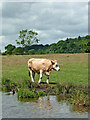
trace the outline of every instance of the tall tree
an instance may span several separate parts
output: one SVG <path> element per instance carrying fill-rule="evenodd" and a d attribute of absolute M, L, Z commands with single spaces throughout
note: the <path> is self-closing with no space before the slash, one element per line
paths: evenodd
<path fill-rule="evenodd" d="M 78 40 L 81 40 L 81 38 L 82 37 L 78 36 Z"/>
<path fill-rule="evenodd" d="M 14 45 L 10 44 L 9 43 L 6 47 L 5 45 L 6 54 L 12 54 L 12 52 L 16 47 Z"/>
<path fill-rule="evenodd" d="M 17 40 L 16 41 L 18 45 L 22 45 L 22 47 L 25 47 L 30 46 L 34 43 L 37 43 L 41 40 L 37 39 L 36 35 L 37 37 L 38 33 L 32 30 L 26 30 L 28 29 L 20 31 L 19 39 Z"/>

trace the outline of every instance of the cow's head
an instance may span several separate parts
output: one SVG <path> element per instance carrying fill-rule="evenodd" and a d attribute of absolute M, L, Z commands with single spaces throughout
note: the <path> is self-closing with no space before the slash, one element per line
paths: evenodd
<path fill-rule="evenodd" d="M 51 69 L 58 71 L 60 71 L 59 64 L 58 66 L 57 60 L 52 60 L 51 63 L 52 61 L 53 68 Z"/>

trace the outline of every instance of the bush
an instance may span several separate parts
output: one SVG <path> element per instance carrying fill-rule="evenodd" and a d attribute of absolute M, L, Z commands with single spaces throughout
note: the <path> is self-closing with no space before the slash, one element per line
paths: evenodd
<path fill-rule="evenodd" d="M 4 53 L 11 55 L 13 50 L 17 47 L 13 46 L 15 45 L 9 44 L 6 46 L 5 47 L 6 52 Z"/>
<path fill-rule="evenodd" d="M 5 51 L 4 53 L 3 51 L 2 55 L 6 55 Z"/>
<path fill-rule="evenodd" d="M 22 47 L 19 47 L 15 48 L 12 52 L 12 54 L 19 55 L 23 55 L 24 53 L 24 51 Z"/>
<path fill-rule="evenodd" d="M 28 51 L 28 54 L 35 54 L 37 52 L 33 49 L 32 49 Z"/>

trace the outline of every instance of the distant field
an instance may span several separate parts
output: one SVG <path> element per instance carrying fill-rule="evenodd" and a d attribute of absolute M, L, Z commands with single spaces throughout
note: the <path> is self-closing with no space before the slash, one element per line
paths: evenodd
<path fill-rule="evenodd" d="M 2 56 L 2 79 L 9 79 L 13 81 L 21 82 L 25 80 L 29 80 L 30 79 L 28 75 L 28 68 L 27 63 L 28 59 L 33 58 L 43 58 L 56 59 L 58 62 L 60 66 L 61 71 L 53 71 L 51 72 L 49 81 L 51 82 L 66 83 L 71 83 L 75 85 L 88 85 L 88 54 L 84 53 L 80 53 L 82 54 L 55 54 L 39 55 L 16 55 L 6 56 Z M 35 79 L 35 81 L 38 81 L 39 77 L 40 76 L 36 74 Z M 44 74 L 42 81 L 44 82 L 46 81 L 46 77 Z"/>

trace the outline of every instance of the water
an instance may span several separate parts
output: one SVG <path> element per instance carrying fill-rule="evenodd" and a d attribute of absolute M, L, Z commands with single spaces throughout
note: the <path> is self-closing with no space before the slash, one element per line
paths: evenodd
<path fill-rule="evenodd" d="M 2 93 L 2 117 L 5 118 L 88 118 L 88 112 L 80 112 L 74 111 L 73 112 L 72 107 L 69 103 L 68 106 L 65 101 L 62 101 L 64 100 L 58 102 L 57 97 L 55 96 L 50 96 L 52 95 L 48 96 L 42 97 L 38 99 L 33 101 L 31 100 L 28 101 L 30 102 L 26 102 L 18 101 L 16 93 L 15 95 L 9 94 L 11 95 L 7 95 L 7 93 Z"/>

